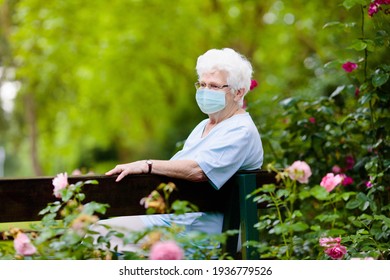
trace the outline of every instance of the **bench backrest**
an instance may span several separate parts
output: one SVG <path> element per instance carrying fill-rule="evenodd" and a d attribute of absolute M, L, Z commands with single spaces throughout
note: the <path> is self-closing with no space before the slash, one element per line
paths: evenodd
<path fill-rule="evenodd" d="M 85 185 L 82 190 L 86 195 L 86 202 L 91 201 L 110 204 L 105 217 L 139 215 L 145 214 L 145 209 L 140 203 L 141 198 L 146 197 L 161 183 L 174 183 L 178 190 L 171 195 L 172 202 L 177 199 L 189 201 L 198 206 L 200 211 L 217 211 L 225 213 L 223 230 L 242 228 L 242 241 L 253 240 L 258 240 L 258 232 L 253 230 L 253 226 L 257 221 L 257 206 L 245 197 L 258 186 L 274 182 L 275 180 L 274 174 L 261 170 L 257 171 L 238 172 L 219 190 L 214 189 L 209 182 L 194 182 L 162 176 L 144 174 L 127 176 L 119 182 L 115 182 L 116 177 L 95 175 L 89 176 L 70 176 L 68 179 L 71 184 L 78 181 L 97 180 L 99 185 Z M 38 177 L 34 178 L 0 178 L 0 222 L 36 221 L 42 218 L 38 214 L 48 203 L 54 201 L 52 181 L 54 177 Z M 233 253 L 237 247 L 237 238 L 230 238 L 226 245 L 226 251 Z M 250 258 L 247 248 L 243 248 L 243 258 Z"/>

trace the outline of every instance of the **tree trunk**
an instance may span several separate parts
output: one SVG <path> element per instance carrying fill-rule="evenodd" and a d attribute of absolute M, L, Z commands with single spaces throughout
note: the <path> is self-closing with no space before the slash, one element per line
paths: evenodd
<path fill-rule="evenodd" d="M 36 109 L 34 99 L 32 94 L 26 94 L 25 99 L 26 117 L 26 121 L 29 132 L 30 152 L 30 156 L 33 169 L 35 175 L 38 176 L 42 176 L 43 174 L 41 166 L 39 162 L 38 155 L 38 147 L 37 142 L 38 138 L 38 134 L 36 118 Z"/>

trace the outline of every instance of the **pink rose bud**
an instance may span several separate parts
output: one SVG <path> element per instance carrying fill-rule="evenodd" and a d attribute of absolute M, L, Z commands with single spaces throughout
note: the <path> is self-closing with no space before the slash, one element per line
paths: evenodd
<path fill-rule="evenodd" d="M 250 90 L 252 90 L 256 87 L 257 87 L 258 84 L 256 80 L 251 80 Z"/>
<path fill-rule="evenodd" d="M 353 168 L 355 164 L 355 160 L 353 156 L 349 155 L 348 156 L 347 155 L 345 159 L 346 165 L 346 169 L 349 170 Z"/>
<path fill-rule="evenodd" d="M 343 170 L 339 167 L 341 166 L 335 165 L 332 167 L 332 172 L 337 174 L 341 172 Z"/>
<path fill-rule="evenodd" d="M 359 66 L 355 63 L 351 62 L 347 62 L 343 64 L 342 67 L 346 72 L 351 72 L 357 68 Z"/>

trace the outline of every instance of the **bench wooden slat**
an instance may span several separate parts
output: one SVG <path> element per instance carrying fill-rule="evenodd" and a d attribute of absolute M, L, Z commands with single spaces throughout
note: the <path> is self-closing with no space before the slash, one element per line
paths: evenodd
<path fill-rule="evenodd" d="M 224 200 L 232 184 L 229 183 L 220 191 L 215 190 L 208 182 L 191 182 L 162 176 L 152 175 L 134 175 L 126 177 L 119 182 L 115 182 L 116 177 L 100 176 L 73 176 L 69 177 L 69 183 L 76 183 L 77 181 L 96 180 L 100 183 L 97 185 L 84 185 L 83 190 L 86 196 L 86 202 L 91 201 L 110 204 L 106 216 L 107 217 L 122 215 L 144 215 L 146 211 L 144 207 L 140 205 L 140 200 L 148 195 L 161 183 L 173 182 L 179 190 L 171 195 L 172 200 L 176 199 L 187 200 L 195 204 L 203 211 L 224 211 Z M 46 207 L 47 203 L 55 201 L 56 199 L 53 194 L 52 177 L 38 177 L 36 178 L 0 179 L 0 203 L 1 207 L 0 222 L 23 221 L 34 221 L 39 220 L 43 217 L 38 216 L 39 211 Z"/>

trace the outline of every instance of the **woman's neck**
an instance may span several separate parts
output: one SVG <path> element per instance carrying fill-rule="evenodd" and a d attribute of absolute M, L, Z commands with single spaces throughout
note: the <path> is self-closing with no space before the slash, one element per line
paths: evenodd
<path fill-rule="evenodd" d="M 238 114 L 242 114 L 246 112 L 245 110 L 239 107 L 237 107 L 235 108 L 227 111 L 225 110 L 212 114 L 209 115 L 209 124 L 214 125 L 215 125 L 233 116 Z"/>
<path fill-rule="evenodd" d="M 212 113 L 209 117 L 209 120 L 206 125 L 203 132 L 202 137 L 203 137 L 207 136 L 212 129 L 217 125 L 223 121 L 235 115 L 239 114 L 243 114 L 246 112 L 245 110 L 241 108 L 237 108 L 237 110 L 235 111 L 233 111 L 228 114 L 225 111 L 225 114 L 223 114 L 223 111 L 213 114 Z"/>

